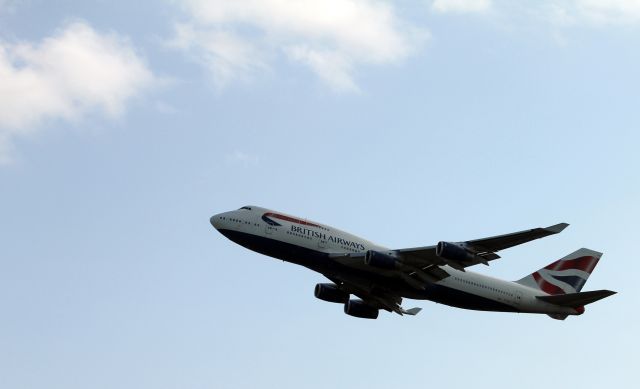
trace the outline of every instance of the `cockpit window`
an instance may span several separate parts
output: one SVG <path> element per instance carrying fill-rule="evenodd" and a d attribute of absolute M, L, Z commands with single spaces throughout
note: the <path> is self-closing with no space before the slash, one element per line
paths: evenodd
<path fill-rule="evenodd" d="M 239 210 L 245 209 L 247 210 L 251 210 L 251 207 L 245 206 L 241 207 Z"/>

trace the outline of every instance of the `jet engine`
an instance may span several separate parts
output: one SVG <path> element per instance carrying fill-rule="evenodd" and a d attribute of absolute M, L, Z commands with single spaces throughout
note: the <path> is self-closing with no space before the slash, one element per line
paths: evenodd
<path fill-rule="evenodd" d="M 376 251 L 372 250 L 368 250 L 365 255 L 364 263 L 369 266 L 381 268 L 386 269 L 395 269 L 397 260 L 395 257 Z"/>
<path fill-rule="evenodd" d="M 335 284 L 325 283 L 320 283 L 315 286 L 314 294 L 316 298 L 326 301 L 336 303 L 347 303 L 349 299 L 349 294 L 339 289 Z"/>
<path fill-rule="evenodd" d="M 344 313 L 356 317 L 368 319 L 376 319 L 378 316 L 379 310 L 366 304 L 361 300 L 350 299 L 344 306 Z"/>
<path fill-rule="evenodd" d="M 436 247 L 436 255 L 442 258 L 449 259 L 449 260 L 465 262 L 472 261 L 476 258 L 476 254 L 466 249 L 465 247 L 458 244 L 440 241 Z"/>

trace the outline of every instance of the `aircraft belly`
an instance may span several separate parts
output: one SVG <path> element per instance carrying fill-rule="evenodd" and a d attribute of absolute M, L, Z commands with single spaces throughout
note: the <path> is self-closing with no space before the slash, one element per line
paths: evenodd
<path fill-rule="evenodd" d="M 321 266 L 328 261 L 328 254 L 300 246 L 270 238 L 252 234 L 231 230 L 221 229 L 220 231 L 225 237 L 238 244 L 249 249 L 268 256 L 315 269 Z"/>

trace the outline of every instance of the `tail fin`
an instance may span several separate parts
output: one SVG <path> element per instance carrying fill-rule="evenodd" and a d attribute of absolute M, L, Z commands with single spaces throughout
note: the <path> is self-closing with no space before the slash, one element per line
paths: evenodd
<path fill-rule="evenodd" d="M 515 282 L 540 290 L 550 295 L 560 295 L 580 292 L 603 253 L 584 248 L 580 249 L 541 269 Z"/>

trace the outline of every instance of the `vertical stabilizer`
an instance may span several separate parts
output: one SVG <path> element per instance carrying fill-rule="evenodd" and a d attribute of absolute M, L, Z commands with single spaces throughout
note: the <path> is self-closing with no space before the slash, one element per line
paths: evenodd
<path fill-rule="evenodd" d="M 515 282 L 520 284 L 540 290 L 545 293 L 551 295 L 558 295 L 570 293 L 576 293 L 581 290 L 603 254 L 586 248 L 582 248 Z"/>

